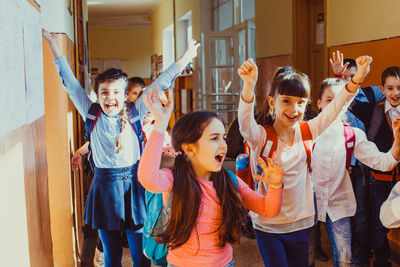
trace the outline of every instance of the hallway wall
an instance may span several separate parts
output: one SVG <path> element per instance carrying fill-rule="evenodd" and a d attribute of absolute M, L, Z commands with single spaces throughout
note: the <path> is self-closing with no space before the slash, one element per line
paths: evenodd
<path fill-rule="evenodd" d="M 151 32 L 149 27 L 139 27 L 135 28 L 89 28 L 89 36 L 90 58 L 119 58 L 123 59 L 123 70 L 128 73 L 128 77 L 133 76 L 138 76 L 144 78 L 149 78 L 151 74 Z"/>
<path fill-rule="evenodd" d="M 325 0 L 327 13 L 326 15 L 327 23 L 327 46 L 335 46 L 354 43 L 376 40 L 398 36 L 400 36 L 400 22 L 399 18 L 400 2 L 396 0 L 379 1 L 379 0 L 366 1 L 362 0 L 354 0 L 350 1 L 344 0 Z"/>
<path fill-rule="evenodd" d="M 261 58 L 284 55 L 289 55 L 293 53 L 293 35 L 292 4 L 292 0 L 282 0 L 278 1 L 270 0 L 255 0 L 255 12 L 256 34 L 256 58 Z"/>

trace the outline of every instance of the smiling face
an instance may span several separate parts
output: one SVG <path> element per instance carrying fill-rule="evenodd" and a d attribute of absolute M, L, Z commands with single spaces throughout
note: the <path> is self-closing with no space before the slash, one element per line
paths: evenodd
<path fill-rule="evenodd" d="M 322 90 L 324 90 L 322 95 L 320 100 L 318 98 L 317 105 L 320 110 L 323 110 L 336 96 L 342 87 L 338 86 L 327 86 Z"/>
<path fill-rule="evenodd" d="M 143 87 L 139 85 L 134 85 L 129 89 L 128 96 L 128 102 L 135 103 L 138 98 L 140 93 L 143 89 Z"/>
<path fill-rule="evenodd" d="M 305 112 L 308 100 L 307 98 L 297 97 L 296 96 L 282 95 L 278 94 L 275 98 L 269 97 L 269 103 L 271 107 L 275 109 L 275 116 L 276 114 L 275 120 L 280 123 L 288 127 L 292 126 L 297 122 L 301 121 Z"/>
<path fill-rule="evenodd" d="M 116 80 L 107 81 L 100 83 L 97 96 L 100 105 L 104 113 L 110 116 L 116 115 L 120 113 L 123 107 L 125 99 L 125 95 L 126 81 L 124 78 L 120 78 Z"/>
<path fill-rule="evenodd" d="M 382 92 L 386 95 L 386 98 L 390 104 L 394 107 L 397 107 L 400 103 L 400 80 L 396 77 L 392 76 L 388 76 L 385 80 L 385 84 L 384 84 L 383 88 L 381 87 Z"/>
<path fill-rule="evenodd" d="M 221 170 L 224 159 L 226 155 L 227 149 L 227 145 L 225 139 L 226 135 L 225 132 L 225 128 L 222 122 L 217 118 L 213 118 L 205 128 L 199 140 L 188 149 L 191 151 L 184 151 L 189 157 L 192 164 L 194 170 L 197 175 L 202 176 L 207 176 L 211 172 L 218 172 Z"/>

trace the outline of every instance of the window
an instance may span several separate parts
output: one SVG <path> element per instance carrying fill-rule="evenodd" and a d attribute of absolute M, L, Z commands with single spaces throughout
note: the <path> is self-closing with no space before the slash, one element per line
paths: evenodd
<path fill-rule="evenodd" d="M 178 58 L 183 55 L 187 45 L 192 38 L 192 13 L 193 12 L 189 11 L 177 21 L 177 58 Z"/>
<path fill-rule="evenodd" d="M 165 71 L 175 60 L 175 50 L 174 29 L 174 24 L 171 24 L 163 30 L 163 38 L 162 42 L 163 42 L 162 48 L 163 52 L 163 71 Z"/>
<path fill-rule="evenodd" d="M 233 27 L 233 26 L 250 19 L 255 16 L 255 5 L 254 0 L 213 0 L 214 31 L 222 31 L 229 28 Z"/>

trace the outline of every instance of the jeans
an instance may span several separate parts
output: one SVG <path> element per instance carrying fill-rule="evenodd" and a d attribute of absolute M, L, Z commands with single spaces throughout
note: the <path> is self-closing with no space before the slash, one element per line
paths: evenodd
<path fill-rule="evenodd" d="M 350 218 L 346 217 L 338 220 L 333 223 L 327 215 L 325 224 L 329 240 L 331 245 L 333 256 L 333 267 L 343 267 L 351 265 L 351 225 Z"/>
<path fill-rule="evenodd" d="M 358 163 L 352 168 L 351 177 L 357 206 L 355 215 L 352 219 L 352 263 L 360 266 L 365 265 L 369 265 L 370 252 L 371 222 L 371 212 L 369 194 L 369 178 L 367 177 L 365 178 Z"/>
<path fill-rule="evenodd" d="M 233 267 L 234 265 L 234 260 L 233 260 L 226 265 L 223 267 Z M 166 267 L 179 267 L 168 263 L 168 266 Z"/>
<path fill-rule="evenodd" d="M 270 267 L 308 267 L 309 249 L 309 235 L 311 228 L 301 230 L 284 234 L 279 234 L 269 233 L 257 230 L 255 232 L 257 243 L 264 265 Z"/>
<path fill-rule="evenodd" d="M 371 214 L 372 238 L 371 242 L 375 257 L 374 267 L 384 267 L 391 266 L 391 263 L 389 261 L 391 253 L 389 243 L 387 238 L 387 234 L 389 230 L 383 226 L 379 218 L 380 210 L 383 203 L 389 195 L 395 183 L 391 181 L 382 181 L 374 179 L 371 174 L 370 181 L 370 192 Z"/>
<path fill-rule="evenodd" d="M 123 251 L 122 248 L 122 242 L 121 231 L 111 231 L 103 230 L 99 229 L 99 234 L 103 247 L 104 251 L 105 267 L 122 267 L 121 263 Z M 126 229 L 126 233 L 132 260 L 134 267 L 150 267 L 151 261 L 145 257 L 142 251 L 142 233 L 138 233 L 139 230 L 133 228 L 129 229 Z"/>

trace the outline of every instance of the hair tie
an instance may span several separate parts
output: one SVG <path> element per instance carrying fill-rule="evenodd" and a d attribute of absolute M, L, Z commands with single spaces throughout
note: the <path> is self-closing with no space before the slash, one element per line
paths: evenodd
<path fill-rule="evenodd" d="M 184 154 L 180 151 L 174 153 L 174 157 L 177 157 L 178 155 L 182 155 Z"/>

